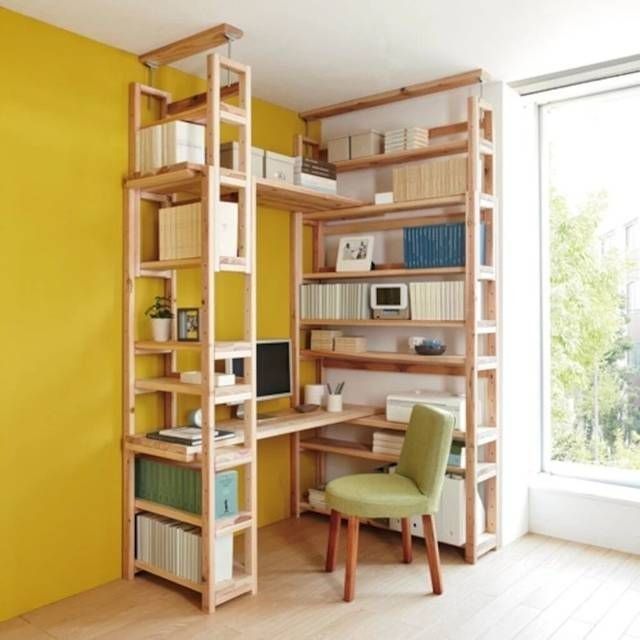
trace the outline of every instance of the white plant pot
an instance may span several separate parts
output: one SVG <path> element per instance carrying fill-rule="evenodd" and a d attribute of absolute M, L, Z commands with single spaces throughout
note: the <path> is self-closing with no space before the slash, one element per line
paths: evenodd
<path fill-rule="evenodd" d="M 151 318 L 151 323 L 153 340 L 159 342 L 165 342 L 170 339 L 171 331 L 171 324 L 172 320 L 169 318 Z"/>

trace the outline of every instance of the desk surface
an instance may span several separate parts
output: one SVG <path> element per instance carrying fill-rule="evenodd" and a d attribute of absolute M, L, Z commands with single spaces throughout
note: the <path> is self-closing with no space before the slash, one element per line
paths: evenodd
<path fill-rule="evenodd" d="M 288 409 L 274 413 L 274 417 L 258 423 L 257 428 L 257 439 L 259 440 L 346 422 L 380 413 L 382 409 L 374 407 L 359 405 L 345 405 L 342 412 L 328 412 L 321 408 L 309 413 L 300 413 L 292 409 Z M 239 431 L 243 424 L 241 420 L 234 419 L 219 422 L 215 425 L 221 429 L 225 429 L 233 431 Z"/>

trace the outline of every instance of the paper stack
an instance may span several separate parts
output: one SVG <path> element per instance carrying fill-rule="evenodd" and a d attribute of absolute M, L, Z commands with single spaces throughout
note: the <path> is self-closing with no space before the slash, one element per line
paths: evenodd
<path fill-rule="evenodd" d="M 429 140 L 429 133 L 428 129 L 419 127 L 413 127 L 409 128 L 392 130 L 385 132 L 384 143 L 384 147 L 385 153 L 390 153 L 398 151 L 422 148 L 428 146 Z"/>
<path fill-rule="evenodd" d="M 401 451 L 404 440 L 404 434 L 396 434 L 384 431 L 376 431 L 373 435 L 373 441 L 372 452 L 377 453 L 399 456 Z"/>
<path fill-rule="evenodd" d="M 367 352 L 367 338 L 360 336 L 342 336 L 340 337 L 336 337 L 334 341 L 334 350 L 337 352 L 351 354 Z"/>
<path fill-rule="evenodd" d="M 337 190 L 336 173 L 336 165 L 329 163 L 300 156 L 296 156 L 294 163 L 294 184 L 327 193 L 336 194 Z"/>
<path fill-rule="evenodd" d="M 319 488 L 310 488 L 308 491 L 308 496 L 309 504 L 314 507 L 318 509 L 323 510 L 327 509 L 326 501 L 325 492 L 323 487 Z"/>
<path fill-rule="evenodd" d="M 342 336 L 342 331 L 326 330 L 312 330 L 311 333 L 310 347 L 312 351 L 333 351 L 334 347 L 334 340 L 338 337 Z"/>

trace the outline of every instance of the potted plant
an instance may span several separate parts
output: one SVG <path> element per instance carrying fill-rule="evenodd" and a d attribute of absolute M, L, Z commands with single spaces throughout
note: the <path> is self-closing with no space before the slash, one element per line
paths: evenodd
<path fill-rule="evenodd" d="M 161 342 L 165 342 L 170 339 L 171 331 L 171 322 L 173 315 L 171 308 L 171 299 L 160 296 L 156 296 L 153 304 L 145 311 L 145 315 L 149 316 L 151 320 L 152 333 L 154 341 Z"/>

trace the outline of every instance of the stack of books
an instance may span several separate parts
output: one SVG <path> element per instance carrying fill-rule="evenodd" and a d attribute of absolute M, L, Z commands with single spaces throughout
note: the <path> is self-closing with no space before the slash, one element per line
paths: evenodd
<path fill-rule="evenodd" d="M 401 451 L 404 440 L 404 435 L 400 434 L 396 434 L 384 431 L 376 431 L 373 435 L 373 444 L 372 449 L 373 453 L 377 453 L 391 455 L 399 456 Z"/>
<path fill-rule="evenodd" d="M 330 194 L 336 194 L 337 190 L 336 172 L 336 168 L 334 164 L 318 160 L 297 156 L 294 163 L 294 184 Z"/>
<path fill-rule="evenodd" d="M 325 493 L 324 487 L 323 486 L 319 488 L 310 488 L 308 491 L 308 499 L 311 506 L 321 510 L 326 510 L 327 508 Z"/>
<path fill-rule="evenodd" d="M 354 320 L 370 318 L 369 283 L 333 283 L 331 284 L 306 284 L 301 286 L 301 316 L 303 320 L 337 319 Z"/>
<path fill-rule="evenodd" d="M 162 167 L 184 162 L 188 162 L 196 164 L 204 164 L 205 158 L 204 148 L 205 138 L 205 128 L 201 125 L 180 121 L 174 121 L 167 123 L 143 128 L 138 131 L 136 142 L 137 146 L 137 163 L 136 170 L 140 172 L 147 172 L 156 170 Z"/>
<path fill-rule="evenodd" d="M 158 430 L 160 431 L 148 433 L 147 437 L 153 439 L 168 442 L 180 444 L 187 446 L 200 446 L 202 443 L 202 431 L 200 427 L 186 426 Z M 228 439 L 234 437 L 235 433 L 231 431 L 221 430 L 216 430 L 214 437 L 216 441 Z"/>
<path fill-rule="evenodd" d="M 409 283 L 411 320 L 419 320 L 458 321 L 464 320 L 464 280 L 453 281 Z"/>
<path fill-rule="evenodd" d="M 384 149 L 385 153 L 390 153 L 398 151 L 416 149 L 428 146 L 429 140 L 429 133 L 428 129 L 419 127 L 413 127 L 409 128 L 392 130 L 385 132 L 384 141 Z"/>
<path fill-rule="evenodd" d="M 420 164 L 393 168 L 393 188 L 394 202 L 402 202 L 430 198 L 464 194 L 467 189 L 467 161 L 465 157 L 456 157 L 436 161 L 434 160 Z"/>
<path fill-rule="evenodd" d="M 168 260 L 197 257 L 201 256 L 201 203 L 194 203 L 179 206 L 160 208 L 159 213 L 159 260 Z M 216 250 L 219 256 L 226 257 L 236 257 L 238 252 L 238 207 L 237 203 L 219 201 L 215 209 L 215 232 Z"/>
<path fill-rule="evenodd" d="M 176 521 L 166 517 L 148 513 L 141 513 L 136 516 L 136 559 L 162 569 L 177 576 L 196 583 L 200 583 L 202 578 L 201 571 L 202 550 L 200 529 L 193 525 Z"/>
<path fill-rule="evenodd" d="M 464 223 L 446 223 L 417 227 L 403 228 L 404 265 L 408 268 L 430 268 L 464 266 L 466 261 L 465 227 Z M 480 265 L 485 263 L 485 239 L 486 227 L 485 223 L 480 223 Z"/>

